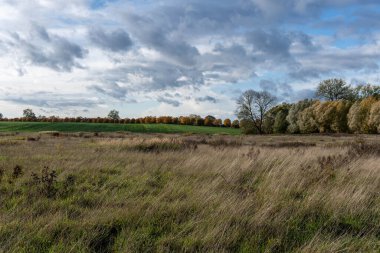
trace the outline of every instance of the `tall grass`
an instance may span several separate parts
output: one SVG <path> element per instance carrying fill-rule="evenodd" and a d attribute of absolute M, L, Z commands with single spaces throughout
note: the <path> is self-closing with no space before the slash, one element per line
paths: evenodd
<path fill-rule="evenodd" d="M 0 136 L 0 172 L 0 252 L 360 252 L 378 252 L 380 248 L 380 164 L 379 141 L 372 139 L 337 143 L 326 138 L 312 145 L 313 139 L 299 141 L 296 137 L 287 140 L 290 144 L 274 139 L 266 146 L 253 139 L 190 136 L 162 137 L 143 135 L 128 135 L 123 138 L 92 137 L 84 138 L 41 135 L 37 141 L 15 140 L 19 136 Z M 13 176 L 16 166 L 21 169 L 17 176 Z"/>

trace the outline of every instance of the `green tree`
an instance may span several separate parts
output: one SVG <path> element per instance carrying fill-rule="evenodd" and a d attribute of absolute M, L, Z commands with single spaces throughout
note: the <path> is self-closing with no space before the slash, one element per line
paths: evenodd
<path fill-rule="evenodd" d="M 355 92 L 357 99 L 363 99 L 372 96 L 376 98 L 380 98 L 380 86 L 368 84 L 366 85 L 359 85 L 355 88 Z"/>
<path fill-rule="evenodd" d="M 354 91 L 351 87 L 352 86 L 347 85 L 345 81 L 341 79 L 329 79 L 323 81 L 318 85 L 316 93 L 317 96 L 320 97 L 324 98 L 330 101 L 333 101 L 342 99 L 351 100 L 355 98 Z"/>
<path fill-rule="evenodd" d="M 231 127 L 235 128 L 239 128 L 240 127 L 240 123 L 239 120 L 234 120 L 232 123 Z"/>
<path fill-rule="evenodd" d="M 284 103 L 271 108 L 267 113 L 264 122 L 264 128 L 266 133 L 285 133 L 289 124 L 287 120 L 286 119 L 291 105 L 289 104 Z"/>
<path fill-rule="evenodd" d="M 108 115 L 108 118 L 115 120 L 119 120 L 120 119 L 119 112 L 116 110 L 111 110 Z"/>
<path fill-rule="evenodd" d="M 29 109 L 24 109 L 23 112 L 23 117 L 29 120 L 33 120 L 37 118 L 35 114 L 32 110 L 32 109 L 27 108 Z"/>

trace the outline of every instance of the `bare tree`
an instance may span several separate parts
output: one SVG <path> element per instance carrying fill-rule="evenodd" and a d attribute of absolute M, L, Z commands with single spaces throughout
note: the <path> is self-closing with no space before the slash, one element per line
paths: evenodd
<path fill-rule="evenodd" d="M 259 92 L 252 90 L 247 90 L 238 98 L 237 102 L 238 108 L 237 106 L 236 114 L 240 120 L 245 120 L 251 121 L 259 134 L 263 134 L 263 124 L 265 116 L 269 109 L 273 106 L 277 99 L 272 95 L 268 92 L 265 91 Z"/>

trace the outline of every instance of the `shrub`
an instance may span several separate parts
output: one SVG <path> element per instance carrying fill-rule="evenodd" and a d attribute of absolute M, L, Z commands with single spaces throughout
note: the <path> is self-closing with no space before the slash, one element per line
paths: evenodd
<path fill-rule="evenodd" d="M 23 173 L 22 167 L 18 165 L 16 165 L 13 169 L 12 178 L 15 179 L 21 176 Z"/>
<path fill-rule="evenodd" d="M 37 188 L 37 192 L 40 194 L 49 198 L 55 197 L 58 190 L 57 186 L 57 182 L 56 177 L 57 179 L 57 174 L 55 170 L 50 170 L 49 167 L 45 166 L 41 173 L 41 175 L 35 174 L 37 173 L 32 173 L 32 177 L 33 183 Z"/>
<path fill-rule="evenodd" d="M 249 120 L 241 120 L 240 123 L 240 128 L 241 128 L 243 133 L 246 134 L 258 134 L 257 128 L 255 127 L 254 122 L 253 122 Z"/>

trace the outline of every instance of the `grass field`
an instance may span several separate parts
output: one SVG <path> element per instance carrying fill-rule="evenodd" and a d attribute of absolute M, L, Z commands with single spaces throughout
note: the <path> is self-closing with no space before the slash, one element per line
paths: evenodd
<path fill-rule="evenodd" d="M 256 137 L 230 136 L 111 133 L 89 134 L 67 133 L 0 133 L 0 252 L 357 252 L 380 252 L 380 136 L 344 136 L 338 137 L 324 136 L 264 136 Z"/>
<path fill-rule="evenodd" d="M 208 134 L 221 134 L 238 135 L 242 132 L 238 129 L 215 127 L 193 126 L 158 124 L 126 124 L 82 123 L 57 123 L 35 122 L 0 122 L 0 132 L 25 132 L 48 131 L 73 132 L 109 132 L 124 131 L 142 133 L 185 133 Z"/>

